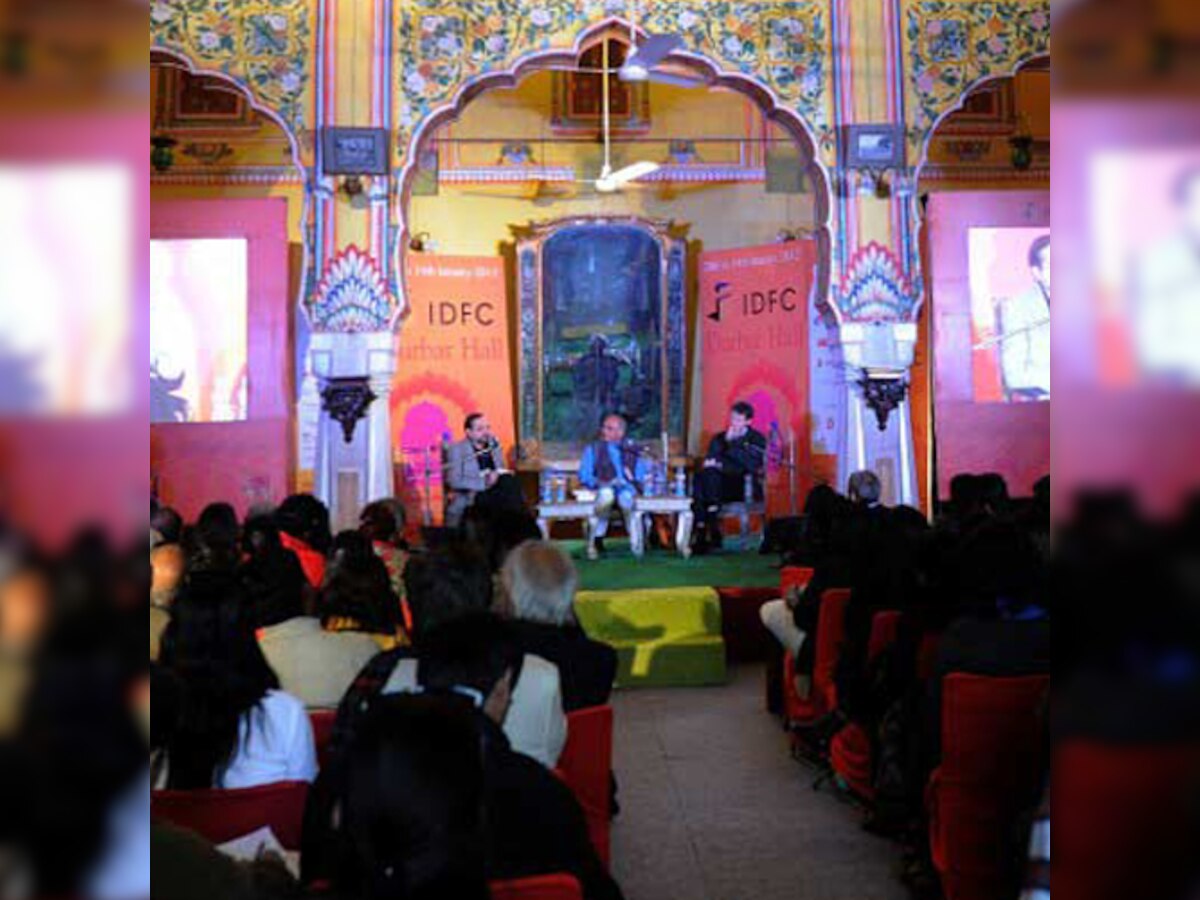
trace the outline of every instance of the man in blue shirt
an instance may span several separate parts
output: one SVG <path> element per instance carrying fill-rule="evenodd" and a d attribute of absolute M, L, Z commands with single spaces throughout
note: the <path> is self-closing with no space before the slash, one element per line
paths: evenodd
<path fill-rule="evenodd" d="M 603 538 L 607 531 L 610 512 L 614 503 L 621 509 L 628 533 L 633 536 L 632 514 L 633 501 L 649 473 L 649 464 L 634 443 L 625 439 L 627 425 L 625 419 L 616 413 L 604 417 L 599 440 L 588 445 L 584 449 L 580 463 L 579 480 L 584 487 L 597 491 L 596 508 L 587 551 L 588 559 L 596 559 L 603 548 Z"/>

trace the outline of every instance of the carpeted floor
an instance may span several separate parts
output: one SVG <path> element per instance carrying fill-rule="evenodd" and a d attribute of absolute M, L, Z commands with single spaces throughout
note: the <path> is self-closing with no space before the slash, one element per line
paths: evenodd
<path fill-rule="evenodd" d="M 907 896 L 891 872 L 899 854 L 893 845 L 861 831 L 859 811 L 836 798 L 827 786 L 815 794 L 811 788 L 813 771 L 790 759 L 783 731 L 763 707 L 763 672 L 759 664 L 733 667 L 730 683 L 722 687 L 651 689 L 615 692 L 615 761 L 622 811 L 613 826 L 613 868 L 627 900 L 902 900 Z"/>
<path fill-rule="evenodd" d="M 711 555 L 684 560 L 675 552 L 651 550 L 640 560 L 633 557 L 624 538 L 606 539 L 607 556 L 595 561 L 585 559 L 583 541 L 562 541 L 561 545 L 571 554 L 579 571 L 582 590 L 618 590 L 653 587 L 714 586 L 770 587 L 779 584 L 778 556 L 736 551 L 736 539 L 730 539 L 729 548 Z"/>

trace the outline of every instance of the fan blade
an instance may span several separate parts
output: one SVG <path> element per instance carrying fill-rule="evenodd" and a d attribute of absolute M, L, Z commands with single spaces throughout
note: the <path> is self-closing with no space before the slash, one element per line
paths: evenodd
<path fill-rule="evenodd" d="M 683 46 L 683 38 L 675 33 L 665 35 L 650 35 L 645 42 L 639 45 L 633 55 L 626 60 L 622 67 L 641 68 L 647 70 L 651 69 L 673 51 Z"/>
<path fill-rule="evenodd" d="M 656 162 L 643 160 L 626 166 L 616 171 L 602 170 L 601 174 L 595 184 L 597 190 L 603 192 L 613 192 L 625 184 L 656 171 L 661 166 Z"/>
<path fill-rule="evenodd" d="M 707 80 L 700 78 L 693 78 L 686 76 L 673 74 L 657 70 L 648 73 L 647 80 L 657 83 L 665 84 L 679 87 L 688 88 L 706 87 L 708 84 Z"/>

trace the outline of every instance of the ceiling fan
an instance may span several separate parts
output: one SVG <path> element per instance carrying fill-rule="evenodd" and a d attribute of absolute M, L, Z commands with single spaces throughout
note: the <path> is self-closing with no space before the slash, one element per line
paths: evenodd
<path fill-rule="evenodd" d="M 618 70 L 618 77 L 625 82 L 637 83 L 649 81 L 683 87 L 698 87 L 707 85 L 706 79 L 670 73 L 656 68 L 668 55 L 684 45 L 683 38 L 677 34 L 649 34 L 646 40 L 640 47 L 637 42 L 637 2 L 630 2 L 630 52 Z"/>
<path fill-rule="evenodd" d="M 659 163 L 648 160 L 637 161 L 614 171 L 611 164 L 610 88 L 608 77 L 602 77 L 603 162 L 599 175 L 593 184 L 599 193 L 611 193 L 617 191 L 621 186 L 651 173 L 660 167 Z M 609 62 L 608 58 L 609 46 L 607 40 L 603 45 L 603 58 L 602 67 L 606 73 L 609 69 Z"/>

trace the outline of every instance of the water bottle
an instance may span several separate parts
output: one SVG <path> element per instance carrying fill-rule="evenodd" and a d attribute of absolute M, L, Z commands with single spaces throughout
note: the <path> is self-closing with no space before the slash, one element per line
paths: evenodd
<path fill-rule="evenodd" d="M 555 494 L 555 502 L 560 503 L 566 503 L 567 481 L 567 477 L 564 475 L 559 475 L 557 479 Z"/>
<path fill-rule="evenodd" d="M 553 480 L 554 474 L 551 470 L 550 472 L 543 472 L 541 478 L 541 503 L 547 505 L 553 503 Z"/>
<path fill-rule="evenodd" d="M 674 477 L 674 496 L 680 498 L 685 497 L 687 493 L 686 474 L 684 467 L 682 465 L 676 467 Z"/>

